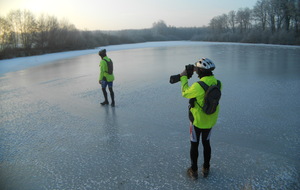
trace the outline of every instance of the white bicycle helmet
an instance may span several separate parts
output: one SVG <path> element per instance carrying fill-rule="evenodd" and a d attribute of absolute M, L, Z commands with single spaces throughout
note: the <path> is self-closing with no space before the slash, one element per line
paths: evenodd
<path fill-rule="evenodd" d="M 207 58 L 204 58 L 200 59 L 197 63 L 196 61 L 195 66 L 201 69 L 211 70 L 211 71 L 215 69 L 215 64 L 209 59 Z"/>

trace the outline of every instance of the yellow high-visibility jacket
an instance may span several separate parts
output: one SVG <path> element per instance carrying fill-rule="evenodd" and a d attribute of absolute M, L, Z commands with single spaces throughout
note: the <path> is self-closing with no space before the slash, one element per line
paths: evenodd
<path fill-rule="evenodd" d="M 107 82 L 111 82 L 114 81 L 114 76 L 115 75 L 111 74 L 112 75 L 108 74 L 108 69 L 107 62 L 105 60 L 109 61 L 110 61 L 110 57 L 109 59 L 106 55 L 103 59 L 106 59 L 104 60 L 101 60 L 99 65 L 100 69 L 100 71 L 99 80 L 103 80 L 104 76 L 105 77 Z"/>
<path fill-rule="evenodd" d="M 181 76 L 180 78 L 181 82 L 181 86 L 182 96 L 189 99 L 194 98 L 196 98 L 195 106 L 192 108 L 190 110 L 194 118 L 193 125 L 199 128 L 204 129 L 209 129 L 213 127 L 216 123 L 218 118 L 219 110 L 219 105 L 218 105 L 215 113 L 208 115 L 204 113 L 201 107 L 203 107 L 204 103 L 205 90 L 204 90 L 198 82 L 193 83 L 190 87 L 188 84 L 188 80 L 187 76 Z M 204 82 L 209 86 L 218 84 L 217 83 L 217 79 L 213 76 L 205 76 L 199 80 Z"/>

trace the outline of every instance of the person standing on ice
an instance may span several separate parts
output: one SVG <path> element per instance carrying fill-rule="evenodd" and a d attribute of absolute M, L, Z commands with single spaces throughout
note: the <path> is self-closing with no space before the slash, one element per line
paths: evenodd
<path fill-rule="evenodd" d="M 200 137 L 202 134 L 202 139 L 204 162 L 202 166 L 202 172 L 203 177 L 207 177 L 209 173 L 210 166 L 211 152 L 210 139 L 211 131 L 212 127 L 216 124 L 219 112 L 219 107 L 218 103 L 215 107 L 215 111 L 211 114 L 211 113 L 208 114 L 204 112 L 204 98 L 206 92 L 199 82 L 195 82 L 190 87 L 188 84 L 188 76 L 186 68 L 180 75 L 181 86 L 182 96 L 186 98 L 190 99 L 189 113 L 190 125 L 190 138 L 191 142 L 190 151 L 191 167 L 188 168 L 187 173 L 191 178 L 196 179 L 198 178 L 198 149 Z M 212 72 L 215 68 L 214 64 L 210 59 L 204 58 L 196 62 L 191 73 L 196 72 L 200 80 L 204 82 L 208 86 L 216 85 L 218 84 L 221 89 L 221 83 L 214 76 Z M 218 94 L 221 94 L 220 89 Z"/>
<path fill-rule="evenodd" d="M 111 75 L 109 72 L 109 65 L 111 61 L 111 66 L 112 68 L 112 63 L 111 59 L 107 56 L 106 51 L 106 49 L 102 49 L 99 51 L 99 55 L 101 58 L 100 65 L 100 70 L 99 83 L 102 87 L 102 91 L 105 99 L 104 102 L 100 103 L 102 105 L 108 105 L 109 103 L 107 95 L 106 87 L 108 86 L 110 92 L 111 100 L 111 106 L 113 107 L 115 106 L 114 95 L 113 87 L 114 75 L 111 70 Z"/>

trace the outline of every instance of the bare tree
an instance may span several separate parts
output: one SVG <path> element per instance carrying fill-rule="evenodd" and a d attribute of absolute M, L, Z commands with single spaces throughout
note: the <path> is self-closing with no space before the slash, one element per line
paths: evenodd
<path fill-rule="evenodd" d="M 284 23 L 284 27 L 286 31 L 289 31 L 290 29 L 290 24 L 293 12 L 294 6 L 294 1 L 296 0 L 281 0 L 281 7 L 283 15 Z"/>
<path fill-rule="evenodd" d="M 167 29 L 168 31 L 168 28 L 166 24 L 163 20 L 159 20 L 158 22 L 154 22 L 152 26 L 152 31 L 154 36 L 158 36 L 162 37 L 162 36 L 167 34 L 168 33 Z"/>
<path fill-rule="evenodd" d="M 260 25 L 262 30 L 264 31 L 266 30 L 268 14 L 268 0 L 258 0 L 256 4 L 253 9 L 253 16 L 255 20 L 257 20 Z"/>
<path fill-rule="evenodd" d="M 20 27 L 20 23 L 18 22 L 21 12 L 20 14 L 20 10 L 18 11 L 10 11 L 7 17 L 7 21 L 9 26 L 9 31 L 11 35 L 10 43 L 11 43 L 12 48 L 18 48 L 20 43 L 20 36 L 19 38 L 20 33 L 19 29 Z"/>
<path fill-rule="evenodd" d="M 43 14 L 41 14 L 37 20 L 37 28 L 36 43 L 36 47 L 39 48 L 43 49 L 47 47 L 48 45 L 48 36 L 47 36 L 49 32 L 49 27 L 47 25 L 47 16 Z"/>
<path fill-rule="evenodd" d="M 65 19 L 59 22 L 59 28 L 57 37 L 59 45 L 59 47 L 62 47 L 66 49 L 74 49 L 76 42 L 77 44 L 78 38 L 77 40 L 78 32 L 76 28 L 73 24 L 69 23 L 69 21 Z"/>
<path fill-rule="evenodd" d="M 231 10 L 228 14 L 228 23 L 230 29 L 231 27 L 232 32 L 235 33 L 235 29 L 236 17 L 236 12 L 232 10 L 232 12 Z"/>
<path fill-rule="evenodd" d="M 32 48 L 33 44 L 34 44 L 34 40 L 36 32 L 36 24 L 34 15 L 29 11 L 27 10 L 23 10 L 25 11 L 21 11 L 21 15 L 20 19 L 21 19 L 20 23 L 21 29 L 20 27 L 21 37 L 21 43 L 22 43 L 24 48 L 28 49 Z"/>
<path fill-rule="evenodd" d="M 294 7 L 295 7 L 294 10 L 292 20 L 293 18 L 294 31 L 295 31 L 297 35 L 299 35 L 300 21 L 300 0 L 295 0 Z"/>
<path fill-rule="evenodd" d="M 57 42 L 59 27 L 59 23 L 56 17 L 52 16 L 51 16 L 46 19 L 47 34 L 47 39 L 48 49 L 53 50 L 58 47 L 58 40 Z"/>
<path fill-rule="evenodd" d="M 1 25 L 0 30 L 0 51 L 5 49 L 9 47 L 11 43 L 11 34 L 12 34 L 11 32 L 9 23 L 6 18 L 2 17 L 0 17 L 0 27 Z"/>
<path fill-rule="evenodd" d="M 22 10 L 17 10 L 15 11 L 11 11 L 8 15 L 8 21 L 10 26 L 10 30 L 14 35 L 12 39 L 12 45 L 13 43 L 15 48 L 16 47 L 31 48 L 34 42 L 34 37 L 36 29 L 35 20 L 35 18 L 33 14 L 29 11 L 25 10 L 21 11 Z"/>
<path fill-rule="evenodd" d="M 218 33 L 225 32 L 227 31 L 229 27 L 228 22 L 228 16 L 226 14 L 222 14 L 224 15 L 217 16 L 213 18 L 210 22 L 210 26 L 213 31 Z"/>
<path fill-rule="evenodd" d="M 236 20 L 239 25 L 240 31 L 242 33 L 247 32 L 248 29 L 250 29 L 251 23 L 251 12 L 252 12 L 249 8 L 245 8 L 243 9 L 239 9 L 236 15 Z"/>

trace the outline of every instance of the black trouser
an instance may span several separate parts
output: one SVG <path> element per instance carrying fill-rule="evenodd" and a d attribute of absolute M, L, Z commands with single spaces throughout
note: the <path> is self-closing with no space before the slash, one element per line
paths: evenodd
<path fill-rule="evenodd" d="M 112 102 L 113 104 L 114 102 L 114 93 L 112 87 L 109 87 L 110 94 Z M 103 94 L 106 102 L 108 102 L 107 94 L 106 89 L 107 88 L 102 88 Z"/>
<path fill-rule="evenodd" d="M 205 168 L 209 168 L 210 166 L 211 153 L 210 138 L 210 133 L 211 129 L 201 129 L 197 127 L 193 126 L 192 126 L 195 134 L 194 134 L 196 139 L 191 139 L 191 146 L 190 150 L 191 166 L 194 171 L 198 170 L 198 166 L 197 163 L 199 152 L 198 154 L 198 149 L 200 137 L 201 133 L 202 135 L 202 139 L 203 150 L 204 162 L 203 167 Z"/>

